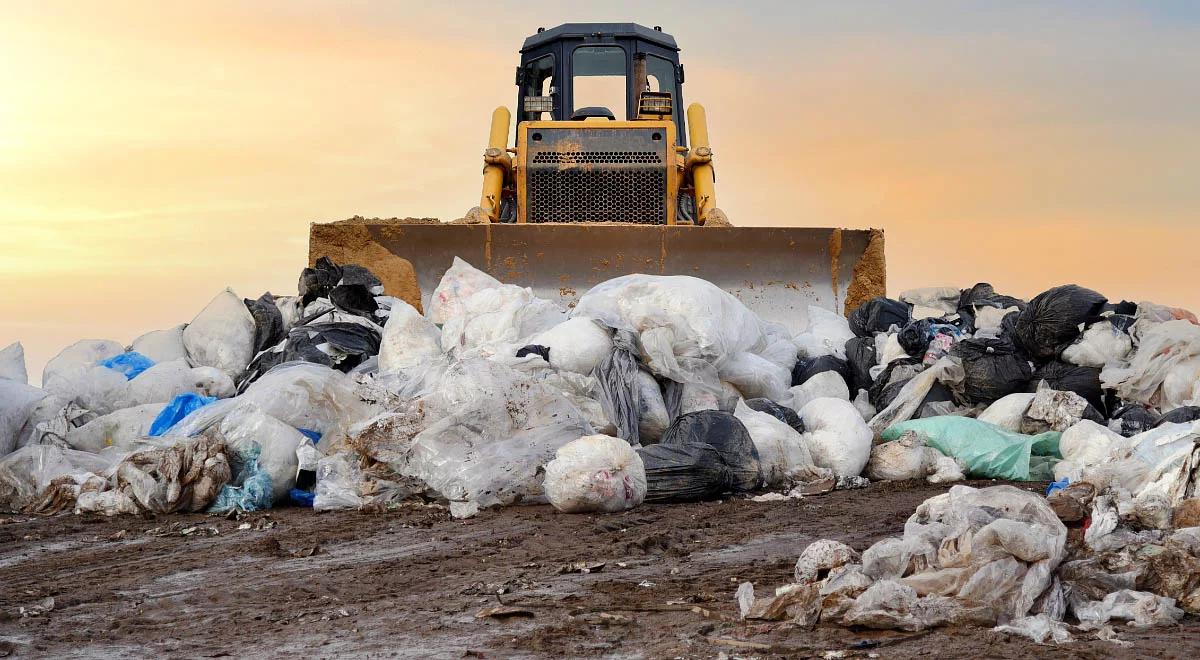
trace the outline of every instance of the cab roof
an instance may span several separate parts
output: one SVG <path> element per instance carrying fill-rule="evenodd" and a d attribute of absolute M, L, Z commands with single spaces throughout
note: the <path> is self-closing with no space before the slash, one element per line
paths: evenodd
<path fill-rule="evenodd" d="M 632 23 L 567 23 L 537 33 L 526 38 L 521 49 L 521 53 L 556 40 L 587 37 L 599 33 L 605 36 L 641 39 L 675 51 L 680 50 L 672 36 L 659 30 Z"/>

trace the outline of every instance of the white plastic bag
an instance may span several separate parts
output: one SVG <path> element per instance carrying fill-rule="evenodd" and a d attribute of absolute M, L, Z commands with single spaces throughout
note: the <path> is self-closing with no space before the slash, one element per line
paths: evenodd
<path fill-rule="evenodd" d="M 1117 447 L 1123 446 L 1125 438 L 1105 427 L 1090 420 L 1083 420 L 1073 425 L 1063 432 L 1059 442 L 1060 451 L 1064 460 L 1074 462 L 1081 467 L 1095 465 L 1107 459 Z"/>
<path fill-rule="evenodd" d="M 525 343 L 529 337 L 553 327 L 566 319 L 566 312 L 550 301 L 536 297 L 531 289 L 508 285 L 500 285 L 476 293 L 460 303 L 458 312 L 448 317 L 442 327 L 441 346 L 448 354 L 459 355 L 474 349 L 485 349 L 486 354 L 499 351 L 507 352 Z"/>
<path fill-rule="evenodd" d="M 1064 349 L 1061 356 L 1063 361 L 1080 366 L 1102 368 L 1110 364 L 1116 365 L 1125 359 L 1132 350 L 1133 344 L 1130 336 L 1107 321 L 1100 321 L 1091 325 L 1071 345 Z"/>
<path fill-rule="evenodd" d="M 718 375 L 721 381 L 730 383 L 746 398 L 767 398 L 773 401 L 778 401 L 784 398 L 790 385 L 791 377 L 790 371 L 754 353 L 742 352 L 729 357 L 719 366 Z"/>
<path fill-rule="evenodd" d="M 1200 327 L 1185 320 L 1174 320 L 1160 323 L 1149 323 L 1143 328 L 1139 320 L 1140 335 L 1136 349 L 1126 366 L 1109 363 L 1101 373 L 1101 382 L 1104 387 L 1116 390 L 1122 400 L 1157 405 L 1156 395 L 1172 368 L 1192 358 L 1200 356 Z"/>
<path fill-rule="evenodd" d="M 816 374 L 803 383 L 790 388 L 785 396 L 778 400 L 785 403 L 798 412 L 810 402 L 820 398 L 834 398 L 848 401 L 850 397 L 848 387 L 844 379 L 838 372 L 831 370 Z"/>
<path fill-rule="evenodd" d="M 1005 396 L 995 401 L 977 417 L 981 421 L 987 422 L 1008 431 L 1019 433 L 1025 414 L 1036 395 L 1032 393 L 1014 393 Z"/>
<path fill-rule="evenodd" d="M 1175 365 L 1168 370 L 1162 383 L 1159 398 L 1159 409 L 1165 413 L 1186 405 L 1196 405 L 1195 400 L 1200 393 L 1200 358 L 1193 358 Z"/>
<path fill-rule="evenodd" d="M 32 412 L 41 400 L 47 396 L 46 392 L 40 389 L 15 380 L 0 379 L 0 458 L 12 452 L 16 447 L 18 435 Z"/>
<path fill-rule="evenodd" d="M 638 423 L 640 444 L 646 444 L 657 442 L 669 426 L 671 421 L 665 403 L 660 386 L 651 374 L 640 369 L 637 375 L 639 399 L 639 414 Z"/>
<path fill-rule="evenodd" d="M 187 353 L 183 340 L 184 323 L 171 328 L 148 332 L 134 339 L 129 350 L 142 354 L 157 363 L 167 362 L 188 358 Z"/>
<path fill-rule="evenodd" d="M 120 407 L 124 408 L 153 403 L 166 403 L 179 394 L 186 392 L 192 392 L 205 396 L 220 398 L 228 398 L 236 392 L 232 379 L 224 372 L 211 367 L 190 367 L 185 358 L 156 364 L 128 382 L 120 402 Z"/>
<path fill-rule="evenodd" d="M 79 427 L 68 430 L 66 438 L 67 444 L 78 450 L 97 452 L 107 447 L 116 447 L 120 449 L 130 449 L 142 438 L 147 435 L 154 420 L 163 409 L 163 403 L 151 403 L 122 409 L 97 418 Z"/>
<path fill-rule="evenodd" d="M 313 510 L 318 512 L 342 509 L 357 509 L 365 503 L 360 490 L 364 484 L 364 479 L 356 457 L 347 453 L 339 453 L 321 458 L 317 463 Z"/>
<path fill-rule="evenodd" d="M 44 388 L 49 388 L 51 382 L 67 376 L 85 367 L 95 366 L 99 362 L 123 353 L 125 348 L 119 342 L 108 340 L 81 340 L 65 348 L 47 363 L 43 371 L 42 383 Z"/>
<path fill-rule="evenodd" d="M 899 295 L 899 300 L 914 306 L 932 307 L 941 313 L 937 316 L 956 313 L 961 294 L 960 289 L 953 287 L 925 287 L 902 291 Z"/>
<path fill-rule="evenodd" d="M 124 375 L 114 370 L 99 366 L 99 362 L 123 353 L 125 348 L 117 342 L 108 340 L 81 340 L 66 348 L 48 362 L 43 371 L 42 387 L 47 391 L 61 396 L 99 414 L 106 414 L 118 408 L 120 398 L 123 394 L 127 381 Z"/>
<path fill-rule="evenodd" d="M 455 257 L 451 266 L 446 272 L 431 295 L 428 312 L 429 320 L 438 325 L 444 324 L 452 317 L 461 315 L 465 301 L 480 291 L 501 286 L 501 282 L 489 275 L 473 267 L 462 259 Z"/>
<path fill-rule="evenodd" d="M 646 478 L 641 458 L 625 440 L 604 435 L 591 435 L 569 442 L 558 449 L 553 460 L 546 464 L 543 486 L 547 498 L 556 509 L 565 513 L 616 512 L 634 508 L 642 503 L 646 492 Z"/>
<path fill-rule="evenodd" d="M 383 330 L 378 358 L 380 373 L 391 373 L 401 370 L 420 367 L 430 362 L 442 360 L 442 352 L 440 342 L 441 332 L 433 323 L 422 316 L 414 307 L 402 301 L 398 301 L 393 306 Z"/>
<path fill-rule="evenodd" d="M 885 367 L 893 361 L 904 358 L 910 357 L 901 345 L 898 332 L 879 336 L 885 337 L 878 364 Z"/>
<path fill-rule="evenodd" d="M 590 375 L 595 367 L 614 347 L 611 333 L 596 322 L 590 319 L 576 316 L 532 337 L 528 343 L 549 347 L 549 363 L 556 369 L 568 371 L 583 375 Z"/>
<path fill-rule="evenodd" d="M 243 372 L 254 355 L 254 343 L 255 323 L 253 317 L 240 297 L 230 289 L 225 289 L 209 302 L 183 331 L 183 342 L 192 363 L 196 365 L 214 367 L 235 378 Z"/>
<path fill-rule="evenodd" d="M 810 402 L 798 413 L 804 423 L 806 431 L 804 437 L 813 461 L 817 466 L 832 469 L 837 477 L 860 476 L 870 457 L 873 435 L 857 410 L 849 401 L 831 398 L 821 398 Z"/>
<path fill-rule="evenodd" d="M 808 326 L 806 330 L 795 338 L 801 355 L 809 358 L 830 355 L 845 359 L 845 344 L 856 335 L 850 330 L 847 318 L 820 307 L 810 306 L 807 308 Z"/>
<path fill-rule="evenodd" d="M 768 487 L 787 485 L 799 478 L 810 476 L 815 465 L 803 436 L 790 426 L 770 414 L 753 410 L 743 401 L 739 401 L 734 412 L 735 417 L 745 426 L 758 452 L 764 480 Z"/>
<path fill-rule="evenodd" d="M 0 350 L 0 380 L 7 380 L 24 384 L 28 382 L 23 345 L 19 342 L 15 342 Z"/>
<path fill-rule="evenodd" d="M 295 485 L 298 467 L 297 449 L 302 445 L 311 441 L 296 429 L 264 413 L 254 405 L 244 407 L 225 417 L 220 426 L 220 431 L 231 450 L 244 454 L 255 444 L 259 447 L 258 468 L 270 476 L 274 503 L 286 501 L 290 489 Z"/>
<path fill-rule="evenodd" d="M 17 512 L 34 501 L 54 479 L 71 474 L 102 474 L 120 460 L 121 456 L 107 452 L 102 454 L 72 450 L 49 445 L 29 445 L 0 459 L 0 511 Z"/>

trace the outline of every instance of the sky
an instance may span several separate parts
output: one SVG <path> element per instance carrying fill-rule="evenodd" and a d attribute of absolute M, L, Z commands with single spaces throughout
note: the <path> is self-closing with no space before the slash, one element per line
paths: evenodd
<path fill-rule="evenodd" d="M 491 109 L 514 101 L 513 74 L 522 40 L 537 29 L 565 22 L 616 21 L 658 25 L 676 37 L 687 72 L 685 99 L 706 105 L 717 167 L 719 203 L 737 225 L 880 227 L 886 230 L 889 291 L 927 285 L 966 287 L 985 280 L 1007 294 L 1028 297 L 1057 284 L 1082 283 L 1114 299 L 1151 300 L 1200 310 L 1200 4 L 1192 2 L 682 2 L 448 2 L 263 0 L 242 2 L 0 0 L 0 346 L 22 340 L 34 382 L 46 360 L 78 338 L 130 340 L 145 331 L 187 322 L 226 285 L 248 298 L 262 293 L 293 294 L 306 259 L 308 223 L 354 216 L 458 218 L 479 199 L 480 165 Z"/>

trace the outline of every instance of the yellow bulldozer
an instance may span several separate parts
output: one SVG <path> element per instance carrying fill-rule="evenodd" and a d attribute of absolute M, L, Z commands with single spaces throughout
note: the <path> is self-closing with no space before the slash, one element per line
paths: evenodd
<path fill-rule="evenodd" d="M 675 39 L 660 29 L 628 23 L 572 23 L 538 31 L 524 41 L 515 77 L 518 94 L 514 146 L 508 146 L 512 119 L 507 107 L 495 108 L 484 158 L 481 202 L 457 222 L 355 219 L 311 226 L 310 261 L 326 255 L 340 263 L 360 263 L 380 275 L 390 295 L 401 297 L 420 309 L 456 256 L 505 282 L 531 287 L 537 295 L 571 306 L 592 284 L 629 273 L 697 276 L 727 289 L 763 318 L 803 328 L 809 304 L 845 313 L 886 289 L 882 231 L 827 228 L 733 226 L 717 206 L 713 157 L 704 108 L 694 102 L 683 111 L 684 70 Z"/>

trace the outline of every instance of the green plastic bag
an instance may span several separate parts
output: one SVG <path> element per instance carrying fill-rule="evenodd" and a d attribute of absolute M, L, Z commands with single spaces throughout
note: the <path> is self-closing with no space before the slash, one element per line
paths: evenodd
<path fill-rule="evenodd" d="M 896 423 L 884 430 L 881 436 L 884 441 L 896 440 L 906 431 L 915 431 L 924 439 L 927 445 L 965 464 L 967 475 L 975 477 L 1027 481 L 1053 480 L 1053 467 L 1062 458 L 1059 448 L 1060 432 L 1052 431 L 1033 436 L 1010 432 L 988 423 L 975 419 L 957 416 L 939 416 Z"/>

